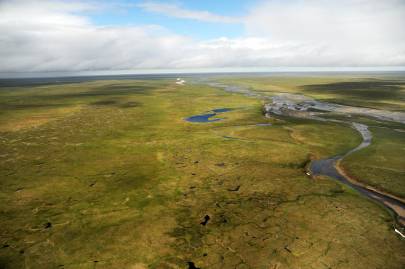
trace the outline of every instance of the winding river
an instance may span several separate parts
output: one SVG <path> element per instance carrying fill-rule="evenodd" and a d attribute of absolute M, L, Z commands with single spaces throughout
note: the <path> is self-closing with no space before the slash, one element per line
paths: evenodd
<path fill-rule="evenodd" d="M 339 166 L 340 162 L 346 157 L 353 153 L 369 146 L 372 140 L 372 134 L 369 130 L 367 125 L 353 122 L 333 119 L 327 119 L 322 117 L 323 113 L 331 112 L 338 113 L 349 117 L 353 114 L 371 117 L 380 120 L 392 121 L 405 124 L 405 113 L 401 112 L 394 112 L 383 110 L 355 107 L 324 102 L 318 101 L 309 97 L 300 94 L 280 93 L 271 97 L 257 93 L 246 87 L 234 85 L 227 85 L 222 83 L 212 82 L 208 82 L 209 86 L 220 88 L 228 92 L 239 93 L 247 96 L 261 99 L 269 102 L 264 105 L 265 116 L 278 115 L 306 118 L 316 120 L 336 122 L 344 124 L 349 124 L 362 135 L 362 142 L 355 148 L 342 155 L 333 156 L 329 158 L 311 161 L 309 168 L 308 174 L 312 176 L 326 176 L 334 179 L 344 184 L 357 191 L 364 196 L 379 203 L 389 210 L 395 216 L 396 222 L 394 229 L 401 237 L 405 238 L 404 227 L 405 229 L 405 204 L 402 200 L 391 195 L 372 188 L 354 180 L 347 176 Z"/>
<path fill-rule="evenodd" d="M 366 125 L 357 123 L 353 123 L 352 125 L 362 136 L 363 140 L 360 145 L 344 154 L 335 156 L 326 159 L 314 160 L 310 162 L 309 169 L 311 175 L 318 176 L 327 176 L 336 180 L 356 190 L 363 195 L 382 204 L 395 214 L 396 220 L 399 225 L 403 227 L 405 226 L 405 203 L 398 199 L 388 194 L 383 193 L 352 180 L 339 168 L 339 164 L 345 157 L 370 145 L 372 136 Z M 396 230 L 403 238 L 405 236 L 398 230 Z"/>

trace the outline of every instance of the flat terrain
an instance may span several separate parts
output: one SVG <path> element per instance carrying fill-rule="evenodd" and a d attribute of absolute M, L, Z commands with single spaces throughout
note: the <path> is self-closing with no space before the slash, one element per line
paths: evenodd
<path fill-rule="evenodd" d="M 0 268 L 72 268 L 128 268 L 132 269 L 155 268 L 343 268 L 405 268 L 405 241 L 393 231 L 393 218 L 385 208 L 330 178 L 313 179 L 305 174 L 305 168 L 310 160 L 342 154 L 361 143 L 361 137 L 353 128 L 337 123 L 285 117 L 264 118 L 262 111 L 263 100 L 211 87 L 201 83 L 177 85 L 174 78 L 140 80 L 105 80 L 76 83 L 27 86 L 4 86 L 0 88 Z M 318 99 L 353 105 L 400 111 L 405 111 L 404 88 L 401 78 L 315 77 L 262 77 L 258 78 L 224 77 L 215 80 L 247 86 L 270 97 L 278 92 L 299 92 Z M 358 117 L 359 122 L 373 123 L 373 142 L 370 147 L 355 153 L 343 163 L 344 167 L 357 178 L 399 196 L 405 193 L 404 133 L 392 130 L 405 128 L 403 124 L 383 123 L 371 119 Z M 205 113 L 217 108 L 234 108 L 217 116 L 223 120 L 207 123 L 189 123 L 184 118 Z M 346 83 L 344 88 L 323 87 L 334 83 Z M 379 82 L 372 85 L 363 83 L 371 80 Z"/>

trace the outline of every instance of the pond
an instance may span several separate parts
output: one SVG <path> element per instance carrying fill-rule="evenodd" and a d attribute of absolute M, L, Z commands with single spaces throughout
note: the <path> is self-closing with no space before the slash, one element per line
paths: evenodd
<path fill-rule="evenodd" d="M 216 108 L 218 109 L 214 109 L 205 114 L 202 114 L 191 116 L 185 119 L 185 120 L 189 122 L 200 123 L 214 122 L 219 121 L 224 119 L 220 118 L 215 118 L 213 119 L 211 118 L 219 114 L 233 110 L 232 108 Z"/>

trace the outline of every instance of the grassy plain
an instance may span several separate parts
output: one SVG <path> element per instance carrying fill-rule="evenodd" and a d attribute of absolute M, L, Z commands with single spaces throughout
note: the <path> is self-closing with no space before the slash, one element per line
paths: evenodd
<path fill-rule="evenodd" d="M 362 140 L 353 129 L 333 123 L 286 118 L 264 118 L 261 111 L 262 101 L 200 85 L 175 85 L 173 80 L 112 80 L 55 85 L 0 88 L 0 228 L 0 268 L 98 268 L 240 268 L 403 268 L 405 261 L 405 243 L 392 230 L 392 218 L 382 207 L 338 183 L 326 178 L 314 180 L 306 176 L 304 168 L 310 158 L 322 158 L 343 153 L 357 145 Z M 224 107 L 237 109 L 220 115 L 225 120 L 209 123 L 187 123 L 183 118 L 213 109 Z M 248 83 L 254 86 L 267 84 L 266 80 L 239 79 L 239 83 Z M 402 102 L 387 101 L 384 106 L 402 108 Z M 290 78 L 283 83 L 303 83 Z M 257 126 L 256 123 L 271 123 L 271 126 Z M 383 166 L 399 165 L 387 162 Z"/>

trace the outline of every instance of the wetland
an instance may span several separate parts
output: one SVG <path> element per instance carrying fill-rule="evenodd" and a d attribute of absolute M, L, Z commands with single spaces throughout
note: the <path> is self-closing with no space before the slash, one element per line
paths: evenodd
<path fill-rule="evenodd" d="M 403 268 L 405 263 L 405 246 L 402 209 L 405 196 L 405 87 L 403 73 L 374 74 L 340 74 L 196 75 L 182 76 L 188 83 L 178 83 L 177 76 L 59 80 L 37 80 L 32 84 L 4 81 L 0 83 L 0 268 L 137 268 L 279 268 Z"/>

